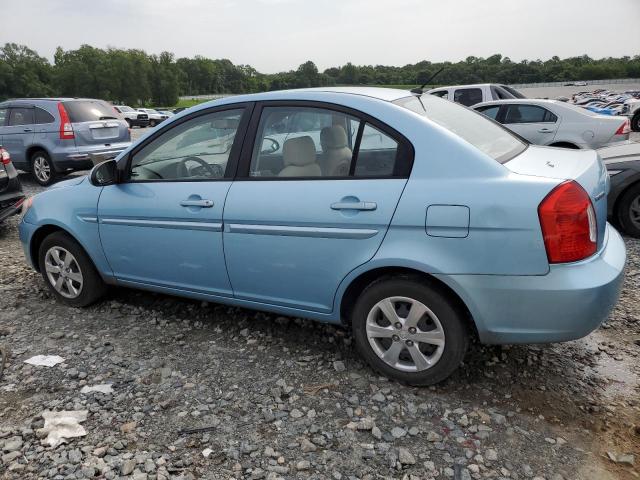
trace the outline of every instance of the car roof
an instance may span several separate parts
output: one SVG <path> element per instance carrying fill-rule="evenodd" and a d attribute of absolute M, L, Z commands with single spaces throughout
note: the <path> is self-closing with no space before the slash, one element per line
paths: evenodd
<path fill-rule="evenodd" d="M 612 145 L 598 149 L 597 151 L 601 158 L 608 163 L 629 160 L 640 160 L 640 144 L 632 141 L 627 141 L 625 142 L 617 142 Z"/>
<path fill-rule="evenodd" d="M 496 105 L 517 103 L 524 104 L 552 105 L 565 104 L 565 102 L 561 102 L 556 100 L 548 99 L 531 99 L 529 98 L 519 99 L 513 98 L 515 99 L 505 99 L 495 100 L 483 102 L 473 105 L 474 108 L 479 106 L 488 105 Z"/>
<path fill-rule="evenodd" d="M 437 90 L 453 88 L 470 88 L 474 87 L 477 88 L 491 86 L 502 86 L 505 84 L 495 83 L 481 83 L 477 84 L 464 84 L 456 85 L 442 86 L 431 89 L 426 92 L 428 93 Z"/>
<path fill-rule="evenodd" d="M 251 94 L 246 95 L 242 95 L 243 101 L 255 101 L 281 99 L 293 99 L 297 96 L 309 93 L 326 93 L 364 96 L 390 102 L 410 96 L 410 92 L 406 90 L 380 87 L 322 87 L 282 90 Z"/>

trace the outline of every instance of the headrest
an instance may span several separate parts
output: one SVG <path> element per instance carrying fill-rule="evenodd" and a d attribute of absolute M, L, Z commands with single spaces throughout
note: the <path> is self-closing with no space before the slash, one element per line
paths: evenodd
<path fill-rule="evenodd" d="M 330 149 L 335 149 L 344 148 L 348 146 L 347 135 L 345 129 L 340 125 L 336 125 L 331 127 L 326 127 L 321 130 L 320 139 L 323 150 Z"/>
<path fill-rule="evenodd" d="M 302 166 L 314 163 L 316 162 L 316 151 L 313 139 L 309 136 L 303 136 L 286 140 L 283 146 L 283 162 L 285 166 L 293 165 Z"/>

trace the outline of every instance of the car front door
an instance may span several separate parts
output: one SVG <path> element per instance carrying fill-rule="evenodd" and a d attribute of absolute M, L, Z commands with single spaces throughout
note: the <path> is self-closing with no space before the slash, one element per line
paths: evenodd
<path fill-rule="evenodd" d="M 33 106 L 13 106 L 8 109 L 8 120 L 5 127 L 3 127 L 2 138 L 3 144 L 5 148 L 10 154 L 13 162 L 16 167 L 22 169 L 27 168 L 29 159 L 26 156 L 26 150 L 33 143 L 35 123 Z"/>
<path fill-rule="evenodd" d="M 245 142 L 238 176 L 228 192 L 224 216 L 224 245 L 228 271 L 235 296 L 244 300 L 327 313 L 332 310 L 334 295 L 341 281 L 353 269 L 371 259 L 381 244 L 407 179 L 413 157 L 413 148 L 402 136 L 375 120 L 357 113 L 307 102 L 276 104 L 266 102 L 255 109 L 248 136 L 252 141 Z"/>
<path fill-rule="evenodd" d="M 224 204 L 236 167 L 251 107 L 243 103 L 218 109 L 199 112 L 166 126 L 133 150 L 131 154 L 121 160 L 124 181 L 104 188 L 99 200 L 98 217 L 100 236 L 104 251 L 115 276 L 120 283 L 132 285 L 158 287 L 168 290 L 222 296 L 233 296 L 225 265 L 222 238 L 222 217 Z"/>
<path fill-rule="evenodd" d="M 547 145 L 553 142 L 556 135 L 559 123 L 557 116 L 545 108 L 536 105 L 522 104 L 510 104 L 506 106 L 502 122 L 505 126 L 529 141 L 530 142 L 537 145 Z"/>

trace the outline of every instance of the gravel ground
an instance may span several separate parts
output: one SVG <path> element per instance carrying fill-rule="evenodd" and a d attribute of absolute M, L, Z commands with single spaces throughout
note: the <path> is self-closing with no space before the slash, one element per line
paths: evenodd
<path fill-rule="evenodd" d="M 626 239 L 629 257 L 622 299 L 604 327 L 580 341 L 544 346 L 484 347 L 473 345 L 462 367 L 445 384 L 423 389 L 402 386 L 376 375 L 355 355 L 349 331 L 303 320 L 113 287 L 104 301 L 87 309 L 74 309 L 56 303 L 39 276 L 24 264 L 14 217 L 0 226 L 0 344 L 9 350 L 4 376 L 0 381 L 0 478 L 17 479 L 43 478 L 224 479 L 234 478 L 383 479 L 599 479 L 634 479 L 640 476 L 640 240 Z M 87 410 L 86 434 L 54 448 L 42 444 L 43 411 Z M 37 354 L 60 355 L 65 361 L 51 368 L 30 366 L 23 361 Z M 110 383 L 114 393 L 81 393 L 82 387 Z M 24 175 L 25 190 L 35 193 L 39 188 Z M 180 431 L 208 426 L 206 433 Z"/>

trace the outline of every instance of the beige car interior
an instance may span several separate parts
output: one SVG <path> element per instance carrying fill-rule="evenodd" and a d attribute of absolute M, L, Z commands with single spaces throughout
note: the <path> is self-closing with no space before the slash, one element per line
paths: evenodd
<path fill-rule="evenodd" d="M 299 177 L 322 176 L 322 172 L 316 160 L 316 149 L 312 137 L 308 136 L 303 136 L 295 138 L 289 139 L 284 142 L 283 149 L 283 158 L 284 168 L 279 172 L 278 176 L 283 177 Z"/>
<path fill-rule="evenodd" d="M 324 156 L 322 167 L 322 172 L 324 176 L 335 177 L 341 177 L 348 176 L 350 165 L 352 158 L 352 151 L 348 146 L 348 139 L 347 134 L 343 126 L 339 125 L 335 125 L 330 127 L 326 127 L 321 130 L 320 136 L 320 140 Z"/>

